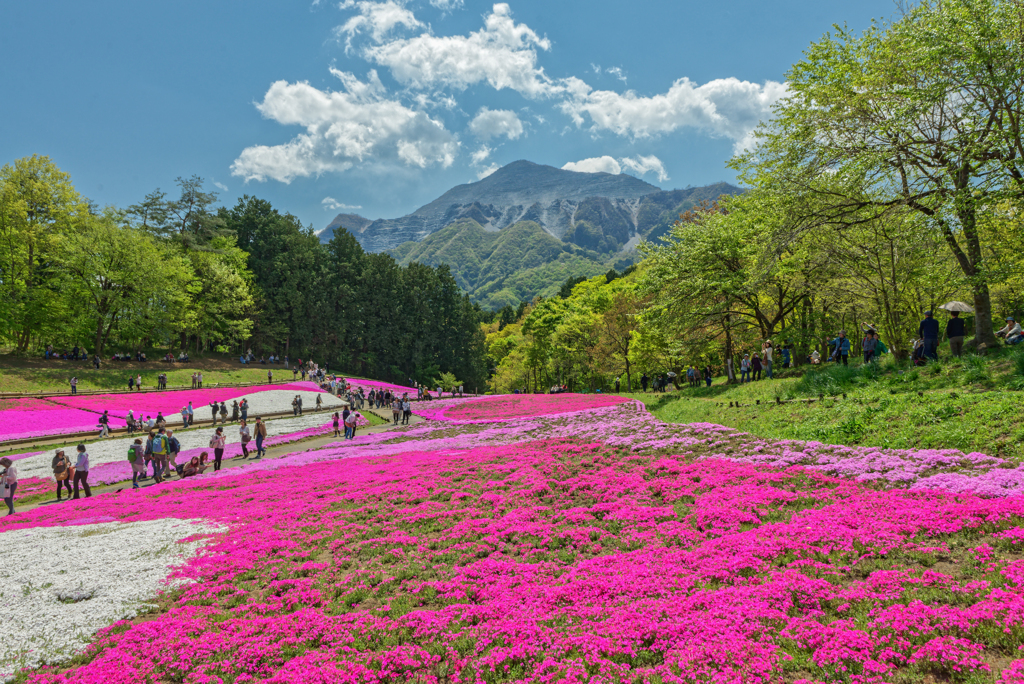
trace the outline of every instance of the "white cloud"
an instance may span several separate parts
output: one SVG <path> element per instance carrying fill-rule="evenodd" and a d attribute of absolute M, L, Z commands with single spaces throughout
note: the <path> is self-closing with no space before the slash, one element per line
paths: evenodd
<path fill-rule="evenodd" d="M 480 148 L 472 153 L 471 157 L 473 164 L 481 164 L 489 157 L 492 152 L 492 149 L 486 145 L 482 145 Z"/>
<path fill-rule="evenodd" d="M 523 125 L 516 113 L 509 110 L 491 110 L 486 107 L 482 107 L 469 125 L 470 131 L 478 138 L 486 141 L 493 137 L 505 136 L 510 140 L 518 139 L 523 133 Z"/>
<path fill-rule="evenodd" d="M 611 67 L 606 70 L 606 74 L 607 73 L 613 76 L 624 83 L 628 81 L 622 68 L 618 67 Z"/>
<path fill-rule="evenodd" d="M 647 156 L 640 155 L 635 158 L 625 157 L 620 160 L 622 166 L 627 169 L 632 171 L 638 175 L 644 175 L 651 172 L 655 173 L 659 181 L 665 181 L 669 179 L 663 163 L 659 158 L 653 155 Z"/>
<path fill-rule="evenodd" d="M 384 89 L 376 73 L 371 71 L 365 83 L 351 74 L 332 69 L 332 73 L 342 81 L 344 91 L 319 90 L 306 82 L 292 83 L 278 81 L 272 84 L 257 109 L 267 118 L 282 124 L 303 126 L 306 130 L 285 144 L 271 146 L 257 145 L 245 148 L 232 165 L 232 174 L 250 180 L 273 179 L 289 184 L 294 178 L 348 170 L 356 164 L 367 161 L 399 163 L 422 167 L 437 164 L 447 167 L 453 163 L 459 147 L 458 140 L 442 123 L 385 96 Z"/>
<path fill-rule="evenodd" d="M 325 197 L 322 201 L 323 210 L 357 210 L 363 207 L 360 205 L 350 205 L 339 202 L 333 198 L 329 197 Z"/>
<path fill-rule="evenodd" d="M 215 187 L 224 192 L 229 192 L 229 188 L 224 184 L 219 182 L 214 181 L 213 184 Z"/>
<path fill-rule="evenodd" d="M 437 36 L 427 32 L 411 38 L 397 38 L 392 40 L 374 39 L 377 44 L 365 47 L 362 53 L 366 59 L 389 68 L 393 76 L 404 85 L 422 89 L 445 88 L 464 90 L 477 83 L 485 82 L 498 90 L 509 88 L 531 98 L 550 96 L 561 92 L 562 87 L 549 79 L 537 65 L 537 50 L 550 50 L 551 43 L 524 24 L 514 23 L 508 3 L 493 4 L 492 13 L 486 16 L 484 28 L 465 36 Z"/>
<path fill-rule="evenodd" d="M 621 168 L 619 163 L 611 156 L 606 155 L 599 157 L 586 159 L 575 162 L 568 162 L 561 168 L 564 170 L 587 173 L 597 173 L 602 172 L 616 175 L 621 173 Z"/>
<path fill-rule="evenodd" d="M 605 90 L 593 90 L 580 79 L 568 78 L 564 85 L 571 96 L 560 105 L 563 111 L 572 117 L 577 126 L 583 126 L 589 116 L 592 131 L 609 131 L 634 138 L 644 138 L 672 132 L 685 127 L 694 128 L 734 140 L 737 151 L 749 142 L 749 135 L 759 122 L 768 118 L 773 104 L 787 94 L 787 84 L 769 81 L 762 85 L 734 78 L 718 79 L 699 86 L 686 78 L 678 79 L 666 93 L 644 98 L 629 90 L 623 94 Z"/>
<path fill-rule="evenodd" d="M 478 180 L 481 180 L 492 174 L 500 168 L 499 164 L 493 163 L 491 165 L 485 168 L 478 172 L 477 176 Z"/>
<path fill-rule="evenodd" d="M 375 42 L 380 42 L 396 27 L 400 26 L 411 29 L 424 26 L 415 17 L 413 13 L 400 3 L 393 0 L 382 2 L 375 2 L 367 0 L 344 0 L 338 5 L 341 10 L 357 9 L 359 13 L 349 19 L 342 25 L 335 28 L 335 35 L 340 38 L 344 36 L 346 40 L 346 52 L 351 48 L 353 37 L 367 32 Z"/>
<path fill-rule="evenodd" d="M 447 12 L 462 8 L 465 0 L 430 0 L 430 4 L 434 7 Z"/>

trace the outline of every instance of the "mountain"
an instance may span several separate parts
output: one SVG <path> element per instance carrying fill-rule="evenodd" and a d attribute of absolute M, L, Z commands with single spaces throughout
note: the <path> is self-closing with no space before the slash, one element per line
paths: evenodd
<path fill-rule="evenodd" d="M 725 194 L 739 194 L 742 190 L 726 183 L 667 191 L 626 174 L 580 173 L 517 160 L 477 182 L 458 186 L 403 218 L 371 221 L 355 214 L 340 214 L 320 235 L 322 242 L 328 242 L 338 224 L 350 231 L 368 252 L 389 251 L 403 266 L 414 261 L 431 265 L 448 264 L 460 286 L 485 308 L 498 308 L 540 295 L 551 296 L 568 277 L 588 277 L 627 266 L 636 260 L 635 248 L 641 240 L 655 240 L 664 235 L 681 214 L 702 201 L 712 201 Z"/>
<path fill-rule="evenodd" d="M 328 226 L 317 232 L 321 243 L 328 243 L 332 239 L 335 229 L 339 227 L 343 227 L 353 234 L 357 234 L 363 230 L 373 222 L 372 220 L 355 214 L 338 214 Z"/>
<path fill-rule="evenodd" d="M 485 230 L 496 231 L 524 220 L 533 220 L 555 237 L 560 238 L 573 226 L 572 218 L 580 202 L 593 197 L 606 198 L 616 206 L 629 207 L 636 205 L 642 197 L 661 190 L 657 187 L 629 175 L 619 174 L 573 172 L 521 160 L 504 166 L 480 181 L 455 187 L 432 202 L 401 218 L 377 220 L 354 234 L 365 249 L 372 252 L 387 251 L 407 241 L 417 241 L 461 219 L 470 219 L 480 224 Z"/>

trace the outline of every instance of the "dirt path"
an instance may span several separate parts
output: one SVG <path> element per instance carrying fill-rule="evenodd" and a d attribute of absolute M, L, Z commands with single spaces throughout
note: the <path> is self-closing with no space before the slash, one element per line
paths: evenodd
<path fill-rule="evenodd" d="M 273 460 L 292 454 L 320 448 L 332 443 L 343 441 L 343 437 L 336 437 L 331 434 L 267 448 L 266 454 L 262 460 Z M 54 483 L 52 492 L 47 498 L 20 505 L 15 498 L 15 514 L 42 506 L 59 505 L 56 499 L 56 484 Z M 131 480 L 126 480 L 118 483 L 91 486 L 93 496 L 131 488 Z M 223 460 L 222 470 L 241 468 L 255 461 L 238 457 Z M 396 431 L 403 426 L 387 425 L 359 428 L 356 435 L 392 431 Z M 159 486 L 151 478 L 140 484 L 140 489 Z M 415 425 L 425 420 L 413 414 L 409 425 Z M 177 474 L 171 476 L 168 481 L 179 481 Z M 374 414 L 381 415 L 378 411 L 374 410 Z M 84 497 L 84 491 L 79 495 Z"/>

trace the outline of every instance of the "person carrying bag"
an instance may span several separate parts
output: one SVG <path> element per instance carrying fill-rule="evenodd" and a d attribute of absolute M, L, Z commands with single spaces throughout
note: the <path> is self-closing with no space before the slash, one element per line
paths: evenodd
<path fill-rule="evenodd" d="M 62 501 L 62 487 L 66 488 L 68 494 L 68 498 L 71 498 L 72 489 L 71 484 L 72 470 L 71 465 L 69 460 L 66 456 L 63 449 L 58 449 L 55 454 L 52 460 L 51 465 L 57 486 L 57 501 Z"/>

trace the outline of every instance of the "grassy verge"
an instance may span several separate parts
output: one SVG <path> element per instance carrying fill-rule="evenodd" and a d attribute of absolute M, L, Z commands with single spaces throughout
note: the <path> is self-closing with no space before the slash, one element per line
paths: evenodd
<path fill-rule="evenodd" d="M 633 394 L 665 422 L 709 422 L 733 427 L 765 438 L 811 440 L 837 444 L 899 448 L 956 449 L 968 452 L 974 451 L 1024 461 L 1024 416 L 1020 410 L 1024 383 L 1024 353 L 1006 352 L 993 358 L 969 356 L 959 360 L 947 360 L 917 368 L 888 359 L 879 364 L 844 367 L 828 366 L 790 377 L 729 386 L 720 378 L 709 388 L 687 388 L 662 394 Z"/>

